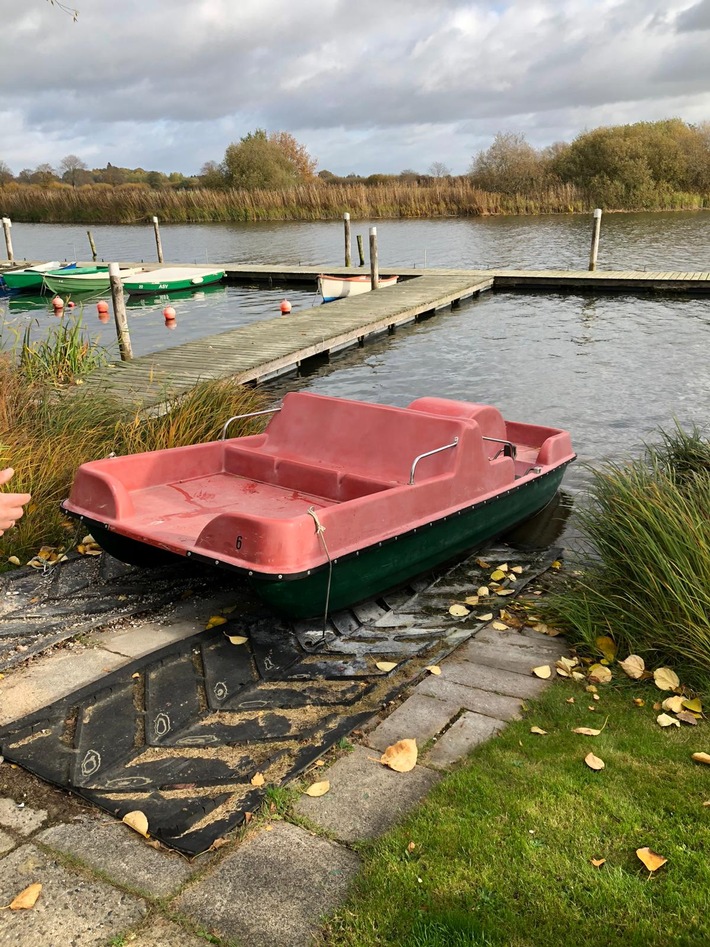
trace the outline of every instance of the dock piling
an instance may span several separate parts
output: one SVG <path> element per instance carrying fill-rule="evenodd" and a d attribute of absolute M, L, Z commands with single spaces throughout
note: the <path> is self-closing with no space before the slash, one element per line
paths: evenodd
<path fill-rule="evenodd" d="M 350 214 L 346 212 L 343 216 L 344 226 L 344 243 L 345 253 L 344 264 L 347 268 L 351 266 L 351 237 Z"/>
<path fill-rule="evenodd" d="M 11 219 L 3 216 L 2 221 L 7 251 L 7 260 L 14 263 L 14 255 L 10 231 L 12 224 Z"/>
<path fill-rule="evenodd" d="M 363 243 L 363 238 L 361 234 L 358 234 L 356 240 L 357 238 L 357 243 L 359 258 L 359 266 L 362 267 L 365 265 L 365 259 Z"/>
<path fill-rule="evenodd" d="M 369 231 L 370 266 L 371 278 L 371 286 L 372 290 L 377 290 L 379 283 L 378 254 L 377 243 L 377 228 L 373 226 Z"/>
<path fill-rule="evenodd" d="M 91 231 L 87 229 L 87 234 L 90 246 L 92 253 L 92 258 L 95 263 L 97 259 L 97 252 L 93 236 Z"/>
<path fill-rule="evenodd" d="M 158 262 L 164 263 L 162 246 L 159 227 L 159 221 L 157 216 L 153 216 L 152 218 L 154 229 L 157 250 Z"/>
<path fill-rule="evenodd" d="M 589 266 L 589 271 L 594 271 L 596 268 L 600 236 L 600 230 L 602 213 L 602 209 L 596 208 L 593 213 L 593 230 Z"/>
<path fill-rule="evenodd" d="M 122 361 L 132 360 L 133 355 L 127 319 L 123 288 L 120 276 L 119 263 L 109 263 L 109 273 L 114 313 L 120 356 Z"/>

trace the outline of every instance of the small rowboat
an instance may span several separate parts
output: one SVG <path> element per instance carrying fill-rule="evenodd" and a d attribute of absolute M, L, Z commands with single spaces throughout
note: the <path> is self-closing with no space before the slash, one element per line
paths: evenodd
<path fill-rule="evenodd" d="M 349 277 L 335 277 L 321 274 L 318 278 L 318 291 L 323 298 L 323 302 L 330 302 L 337 299 L 372 291 L 371 275 L 360 275 Z M 398 276 L 378 278 L 378 289 L 393 285 L 398 282 Z"/>
<path fill-rule="evenodd" d="M 224 276 L 224 269 L 200 267 L 179 266 L 161 268 L 146 272 L 123 280 L 124 289 L 131 295 L 156 294 L 168 293 L 181 290 L 199 288 L 220 281 Z"/>
<path fill-rule="evenodd" d="M 7 271 L 2 274 L 2 280 L 9 289 L 20 291 L 38 289 L 42 286 L 44 273 L 58 269 L 65 270 L 77 268 L 75 263 L 62 264 L 57 260 L 33 266 Z"/>
<path fill-rule="evenodd" d="M 79 467 L 64 511 L 83 520 L 100 546 L 119 559 L 145 567 L 180 555 L 244 575 L 272 608 L 291 617 L 310 617 L 376 596 L 504 533 L 542 509 L 555 496 L 565 469 L 574 458 L 569 434 L 561 429 L 505 421 L 496 407 L 426 396 L 400 408 L 299 392 L 287 394 L 271 420 L 262 434 L 227 439 L 228 420 L 221 441 L 93 461 Z"/>
<path fill-rule="evenodd" d="M 45 286 L 52 292 L 59 293 L 93 292 L 101 292 L 106 291 L 110 288 L 109 265 L 95 265 L 97 266 L 75 267 L 71 270 L 55 269 L 44 273 L 43 281 Z M 119 274 L 122 279 L 141 271 L 141 268 L 127 268 L 120 270 Z"/>

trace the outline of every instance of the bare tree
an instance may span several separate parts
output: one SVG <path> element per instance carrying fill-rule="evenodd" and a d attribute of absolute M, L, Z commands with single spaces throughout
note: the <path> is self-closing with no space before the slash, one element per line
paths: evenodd
<path fill-rule="evenodd" d="M 77 172 L 83 171 L 87 170 L 87 165 L 76 155 L 70 154 L 63 158 L 58 166 L 63 180 L 67 181 L 76 187 L 77 181 Z"/>
<path fill-rule="evenodd" d="M 4 161 L 0 160 L 0 185 L 6 184 L 13 180 L 13 174 L 11 169 Z"/>
<path fill-rule="evenodd" d="M 442 162 L 433 162 L 427 171 L 429 175 L 435 178 L 441 178 L 450 176 L 451 172 L 449 168 Z"/>
<path fill-rule="evenodd" d="M 71 16 L 74 21 L 76 21 L 79 15 L 79 11 L 76 9 L 68 6 L 59 0 L 47 0 L 51 5 L 55 6 L 67 14 Z"/>

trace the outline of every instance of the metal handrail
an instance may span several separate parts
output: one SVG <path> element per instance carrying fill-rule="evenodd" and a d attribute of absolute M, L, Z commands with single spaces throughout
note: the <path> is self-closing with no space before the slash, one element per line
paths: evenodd
<path fill-rule="evenodd" d="M 509 456 L 515 459 L 517 451 L 516 445 L 510 441 L 503 439 L 493 437 L 481 436 L 484 441 L 499 443 L 503 445 L 503 451 L 505 456 Z M 495 455 L 493 459 L 495 459 L 500 455 L 501 451 L 498 451 Z"/>
<path fill-rule="evenodd" d="M 234 416 L 230 417 L 225 423 L 222 429 L 221 440 L 226 439 L 226 434 L 229 426 L 234 420 L 243 419 L 270 414 L 276 413 L 280 411 L 282 407 L 282 405 L 277 406 L 279 407 Z"/>
<path fill-rule="evenodd" d="M 459 437 L 455 437 L 452 443 L 443 446 L 418 455 L 413 461 L 410 472 L 409 484 L 414 485 L 414 475 L 418 462 L 424 458 L 452 448 L 456 447 L 459 441 Z"/>

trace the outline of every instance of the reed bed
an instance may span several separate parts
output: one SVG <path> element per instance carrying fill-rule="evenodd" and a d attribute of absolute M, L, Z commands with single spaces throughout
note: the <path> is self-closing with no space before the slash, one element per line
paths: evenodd
<path fill-rule="evenodd" d="M 619 646 L 620 654 L 637 653 L 653 666 L 663 663 L 686 668 L 685 680 L 707 687 L 710 682 L 710 458 L 710 444 L 697 430 L 687 433 L 679 428 L 662 434 L 660 445 L 647 447 L 643 457 L 625 465 L 609 464 L 592 472 L 591 501 L 580 515 L 581 527 L 591 545 L 594 556 L 588 566 L 547 603 L 549 614 L 577 634 L 583 643 L 596 651 L 595 638 L 609 634 Z"/>
<path fill-rule="evenodd" d="M 65 519 L 59 507 L 59 502 L 68 495 L 76 468 L 82 463 L 111 453 L 124 454 L 178 446 L 216 439 L 224 422 L 229 416 L 257 410 L 262 406 L 262 395 L 228 380 L 201 383 L 181 398 L 166 399 L 166 410 L 158 416 L 151 415 L 140 404 L 128 413 L 125 406 L 108 397 L 77 387 L 59 391 L 51 378 L 27 378 L 20 364 L 6 353 L 0 359 L 0 466 L 14 466 L 13 490 L 32 493 L 32 499 L 17 526 L 0 537 L 0 570 L 7 565 L 8 556 L 16 556 L 24 563 L 44 545 L 68 549 L 77 541 L 81 527 Z M 231 428 L 233 436 L 255 430 L 255 421 Z"/>
<path fill-rule="evenodd" d="M 155 189 L 136 185 L 68 187 L 62 186 L 46 187 L 9 185 L 0 188 L 0 205 L 4 214 L 19 222 L 129 224 L 148 221 L 156 214 L 162 222 L 179 223 L 238 222 L 269 220 L 334 220 L 347 211 L 354 218 L 417 218 L 582 212 L 591 206 L 573 185 L 562 184 L 542 189 L 530 195 L 506 195 L 483 191 L 462 178 L 440 183 L 332 184 L 316 183 L 283 190 L 197 189 Z"/>

